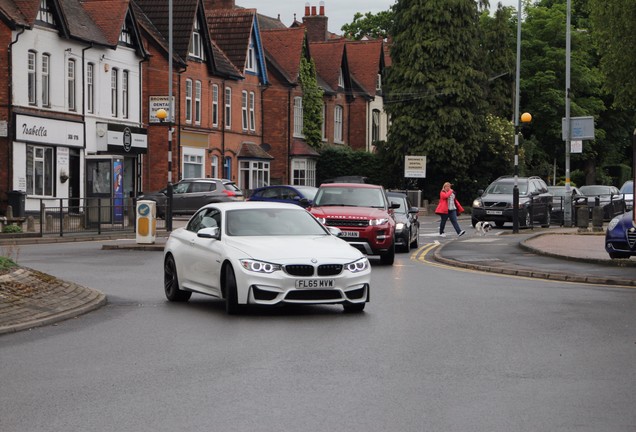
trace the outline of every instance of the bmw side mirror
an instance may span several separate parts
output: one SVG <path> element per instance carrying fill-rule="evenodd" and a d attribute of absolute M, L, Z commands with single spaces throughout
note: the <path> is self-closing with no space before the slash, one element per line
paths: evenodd
<path fill-rule="evenodd" d="M 218 239 L 220 238 L 220 231 L 219 227 L 207 227 L 209 228 L 204 228 L 198 231 L 197 230 L 197 235 L 199 238 Z"/>

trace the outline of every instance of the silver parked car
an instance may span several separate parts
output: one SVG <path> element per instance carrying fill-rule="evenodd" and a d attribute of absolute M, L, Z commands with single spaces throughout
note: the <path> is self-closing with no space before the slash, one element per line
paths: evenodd
<path fill-rule="evenodd" d="M 173 197 L 172 210 L 173 214 L 192 214 L 204 205 L 211 203 L 233 201 L 242 201 L 244 198 L 242 191 L 233 181 L 227 179 L 207 178 L 186 178 L 173 185 Z M 139 197 L 138 200 L 150 200 L 156 202 L 158 217 L 165 217 L 167 202 L 167 188 L 156 192 L 145 194 Z"/>

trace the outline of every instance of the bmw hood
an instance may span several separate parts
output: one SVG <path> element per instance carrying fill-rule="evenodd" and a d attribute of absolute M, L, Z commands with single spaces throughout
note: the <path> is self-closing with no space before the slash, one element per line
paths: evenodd
<path fill-rule="evenodd" d="M 315 258 L 321 261 L 325 260 L 349 262 L 365 256 L 342 239 L 329 235 L 322 236 L 265 236 L 261 237 L 257 236 L 226 238 L 227 244 L 241 251 L 247 257 L 267 261 L 302 259 L 299 257 Z"/>

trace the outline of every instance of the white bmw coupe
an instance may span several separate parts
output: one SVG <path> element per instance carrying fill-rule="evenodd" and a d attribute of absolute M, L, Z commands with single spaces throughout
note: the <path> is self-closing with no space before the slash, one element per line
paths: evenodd
<path fill-rule="evenodd" d="M 164 251 L 164 290 L 168 301 L 187 302 L 193 292 L 224 298 L 227 314 L 238 313 L 243 305 L 316 304 L 341 304 L 345 311 L 362 312 L 370 294 L 370 264 L 366 256 L 338 237 L 338 229 L 325 227 L 306 210 L 293 204 L 258 202 L 224 202 L 206 205 L 196 212 L 185 227 L 174 230 L 166 243 Z"/>

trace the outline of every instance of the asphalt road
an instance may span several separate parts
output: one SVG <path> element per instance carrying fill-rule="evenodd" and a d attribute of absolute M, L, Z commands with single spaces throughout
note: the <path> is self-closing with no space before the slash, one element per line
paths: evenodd
<path fill-rule="evenodd" d="M 0 431 L 22 432 L 95 430 L 100 431 L 345 431 L 624 431 L 636 429 L 636 294 L 634 290 L 492 275 L 444 267 L 419 254 L 399 254 L 392 268 L 374 262 L 371 302 L 363 314 L 345 314 L 336 306 L 297 307 L 252 311 L 242 316 L 226 316 L 221 301 L 195 294 L 188 304 L 170 304 L 163 298 L 161 252 L 102 250 L 97 242 L 67 244 L 20 246 L 18 263 L 101 291 L 108 295 L 109 304 L 94 312 L 55 325 L 0 336 Z M 423 236 L 422 246 L 433 239 Z"/>

